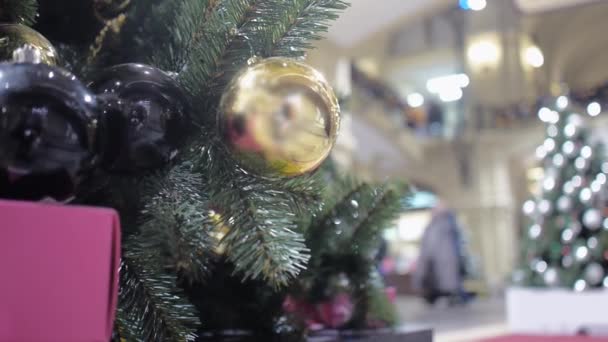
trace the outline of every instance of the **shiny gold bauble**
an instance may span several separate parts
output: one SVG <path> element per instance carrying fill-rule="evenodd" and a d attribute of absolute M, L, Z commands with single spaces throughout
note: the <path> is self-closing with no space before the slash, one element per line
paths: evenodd
<path fill-rule="evenodd" d="M 35 51 L 40 62 L 49 65 L 56 65 L 58 61 L 58 56 L 56 50 L 46 38 L 36 31 L 24 25 L 18 24 L 0 24 L 0 62 L 8 62 L 13 61 L 13 55 L 15 51 L 21 49 L 26 46 Z"/>
<path fill-rule="evenodd" d="M 339 128 L 340 118 L 338 101 L 332 89 L 321 73 L 309 66 L 291 59 L 281 58 L 269 58 L 267 59 L 250 61 L 249 66 L 235 77 L 228 86 L 221 100 L 218 116 L 220 134 L 226 146 L 234 158 L 243 169 L 264 177 L 293 177 L 308 173 L 316 169 L 328 156 L 335 142 Z"/>

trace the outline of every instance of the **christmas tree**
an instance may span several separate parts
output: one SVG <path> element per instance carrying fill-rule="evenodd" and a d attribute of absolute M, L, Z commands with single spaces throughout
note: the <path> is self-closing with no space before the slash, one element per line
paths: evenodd
<path fill-rule="evenodd" d="M 4 0 L 0 2 L 0 36 L 10 43 L 2 46 L 3 77 L 22 81 L 3 90 L 0 99 L 10 112 L 0 123 L 1 197 L 32 200 L 53 199 L 71 203 L 112 207 L 119 211 L 123 230 L 123 243 L 118 314 L 115 329 L 117 336 L 128 341 L 182 341 L 217 337 L 239 329 L 255 340 L 269 340 L 271 335 L 301 338 L 312 315 L 326 327 L 359 329 L 394 324 L 395 317 L 374 264 L 382 230 L 396 216 L 403 186 L 359 183 L 338 176 L 327 157 L 334 142 L 339 124 L 337 99 L 320 74 L 298 61 L 348 4 L 339 0 L 66 0 Z M 322 309 L 338 295 L 348 312 L 336 319 Z M 40 111 L 49 121 L 38 121 Z"/>
<path fill-rule="evenodd" d="M 608 198 L 606 186 L 608 167 L 603 146 L 599 143 L 593 144 L 591 134 L 582 117 L 571 109 L 565 108 L 555 111 L 548 108 L 541 108 L 538 115 L 546 124 L 546 140 L 536 151 L 536 156 L 540 159 L 544 172 L 540 187 L 540 197 L 526 201 L 522 207 L 529 223 L 524 231 L 521 264 L 514 274 L 514 282 L 519 285 L 539 287 L 568 287 L 580 292 L 586 289 L 608 286 L 608 278 L 605 278 L 608 265 L 607 255 L 608 245 L 608 226 L 605 220 L 605 208 Z"/>

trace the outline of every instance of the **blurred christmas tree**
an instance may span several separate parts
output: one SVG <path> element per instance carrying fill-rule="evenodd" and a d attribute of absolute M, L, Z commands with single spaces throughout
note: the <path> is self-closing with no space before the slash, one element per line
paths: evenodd
<path fill-rule="evenodd" d="M 339 124 L 339 108 L 332 90 L 315 70 L 290 58 L 300 59 L 346 4 L 339 0 L 41 0 L 38 16 L 36 0 L 4 0 L 0 2 L 0 16 L 12 24 L 0 25 L 0 35 L 11 44 L 2 46 L 2 59 L 29 63 L 1 65 L 6 75 L 27 81 L 2 90 L 1 99 L 25 114 L 0 121 L 1 154 L 0 197 L 34 200 L 50 197 L 61 201 L 114 207 L 120 212 L 123 229 L 123 252 L 116 333 L 127 341 L 180 341 L 218 337 L 239 328 L 259 341 L 279 336 L 302 337 L 306 318 L 284 308 L 293 297 L 315 304 L 336 300 L 345 308 L 337 319 L 332 313 L 336 306 L 320 308 L 320 323 L 329 328 L 358 328 L 392 325 L 395 317 L 374 264 L 382 230 L 395 216 L 403 186 L 360 184 L 337 179 L 330 164 L 322 172 L 314 173 L 331 151 Z M 36 19 L 40 35 L 26 27 Z M 42 111 L 54 124 L 37 120 Z M 50 65 L 28 64 L 36 59 Z M 89 80 L 86 88 L 76 78 Z M 75 78 L 54 63 L 74 73 Z"/>
<path fill-rule="evenodd" d="M 592 144 L 590 133 L 582 117 L 568 109 L 554 111 L 543 107 L 538 114 L 547 123 L 546 130 L 547 136 L 543 144 L 537 148 L 536 155 L 541 160 L 544 173 L 540 186 L 541 197 L 526 201 L 522 208 L 530 224 L 526 227 L 521 245 L 522 251 L 521 264 L 514 274 L 514 282 L 519 285 L 547 287 L 568 287 L 578 291 L 597 287 L 608 286 L 606 275 L 608 268 L 608 221 L 605 220 L 608 197 L 607 179 L 608 165 L 603 144 Z"/>

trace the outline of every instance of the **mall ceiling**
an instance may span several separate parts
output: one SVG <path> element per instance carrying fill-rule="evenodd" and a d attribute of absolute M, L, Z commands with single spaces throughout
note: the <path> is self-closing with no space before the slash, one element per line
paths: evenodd
<path fill-rule="evenodd" d="M 328 36 L 335 44 L 342 48 L 349 48 L 354 46 L 368 38 L 375 33 L 384 30 L 398 22 L 402 22 L 414 17 L 425 14 L 444 7 L 454 4 L 454 0 L 350 0 L 351 5 L 331 27 Z"/>

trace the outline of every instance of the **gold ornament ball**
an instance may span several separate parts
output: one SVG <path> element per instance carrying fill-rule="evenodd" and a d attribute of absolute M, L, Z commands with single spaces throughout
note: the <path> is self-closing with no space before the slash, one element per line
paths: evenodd
<path fill-rule="evenodd" d="M 336 140 L 340 122 L 340 111 L 338 101 L 332 89 L 321 73 L 309 66 L 291 59 L 274 57 L 258 61 L 254 60 L 231 81 L 221 99 L 218 117 L 220 134 L 225 145 L 239 165 L 245 170 L 266 177 L 294 177 L 314 171 L 328 156 Z"/>
<path fill-rule="evenodd" d="M 24 25 L 18 24 L 0 24 L 0 61 L 5 62 L 13 61 L 13 52 L 26 46 L 33 49 L 39 57 L 40 62 L 50 65 L 56 65 L 58 61 L 58 56 L 56 50 L 46 38 L 36 31 Z"/>

